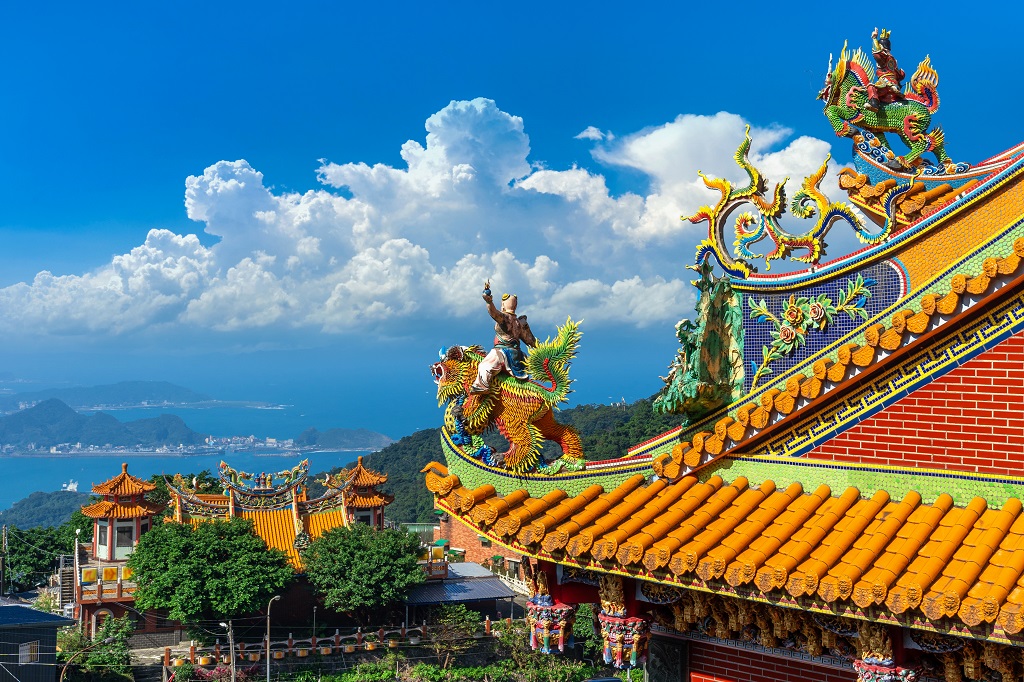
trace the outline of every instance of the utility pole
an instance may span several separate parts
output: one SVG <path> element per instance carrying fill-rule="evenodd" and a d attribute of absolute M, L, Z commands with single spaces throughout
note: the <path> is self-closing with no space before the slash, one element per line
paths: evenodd
<path fill-rule="evenodd" d="M 236 682 L 236 656 L 233 632 L 232 621 L 228 620 L 226 623 L 222 622 L 219 624 L 223 627 L 226 628 L 228 633 L 231 667 L 231 682 Z"/>

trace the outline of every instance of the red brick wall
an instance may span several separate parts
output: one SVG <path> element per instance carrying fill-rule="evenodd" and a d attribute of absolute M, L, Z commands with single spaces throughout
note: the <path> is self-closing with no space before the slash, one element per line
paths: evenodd
<path fill-rule="evenodd" d="M 690 682 L 850 682 L 857 679 L 855 672 L 818 666 L 792 659 L 772 657 L 762 653 L 691 641 L 688 648 L 689 658 Z"/>
<path fill-rule="evenodd" d="M 984 473 L 1019 475 L 1024 461 L 1024 334 L 1019 334 L 1004 341 L 812 450 L 808 457 L 859 463 L 906 465 Z"/>
<path fill-rule="evenodd" d="M 488 546 L 483 545 L 476 532 L 464 524 L 450 517 L 439 522 L 439 530 L 435 530 L 435 539 L 445 539 L 449 541 L 449 547 L 462 549 L 466 551 L 465 561 L 480 563 L 485 560 L 489 560 L 497 554 L 507 558 L 519 559 L 521 555 L 493 543 Z"/>

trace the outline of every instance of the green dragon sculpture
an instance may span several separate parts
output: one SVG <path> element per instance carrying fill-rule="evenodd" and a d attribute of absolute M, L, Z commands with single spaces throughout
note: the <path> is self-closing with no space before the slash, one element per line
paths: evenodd
<path fill-rule="evenodd" d="M 940 101 L 937 90 L 938 76 L 927 57 L 922 61 L 906 86 L 901 99 L 886 103 L 874 110 L 865 106 L 868 101 L 867 87 L 875 80 L 875 69 L 866 53 L 858 48 L 851 56 L 845 43 L 834 70 L 830 62 L 825 84 L 817 97 L 826 103 L 824 113 L 839 137 L 855 137 L 858 128 L 872 132 L 883 147 L 891 149 L 885 133 L 896 134 L 910 150 L 902 157 L 891 153 L 887 164 L 894 170 L 907 170 L 921 163 L 922 153 L 932 152 L 941 166 L 951 173 L 956 171 L 956 165 L 946 153 L 943 131 L 938 125 L 929 131 L 932 116 L 938 111 Z"/>
<path fill-rule="evenodd" d="M 711 264 L 706 260 L 698 266 L 688 266 L 700 274 L 700 279 L 692 283 L 701 291 L 696 307 L 696 323 L 684 319 L 676 325 L 676 334 L 681 346 L 669 369 L 668 377 L 661 377 L 666 384 L 654 401 L 653 407 L 657 412 L 684 414 L 687 424 L 717 408 L 730 402 L 742 392 L 744 377 L 744 367 L 742 354 L 743 334 L 743 313 L 739 298 L 734 292 L 727 276 L 715 279 L 711 275 Z"/>

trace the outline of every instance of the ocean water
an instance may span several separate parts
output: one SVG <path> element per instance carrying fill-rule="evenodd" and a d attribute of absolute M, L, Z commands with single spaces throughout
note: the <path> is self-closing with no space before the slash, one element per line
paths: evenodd
<path fill-rule="evenodd" d="M 223 455 L 169 456 L 165 455 L 58 455 L 0 456 L 0 509 L 7 509 L 15 502 L 36 491 L 49 492 L 59 490 L 70 483 L 76 483 L 79 492 L 90 492 L 92 485 L 101 483 L 120 473 L 122 462 L 127 462 L 130 474 L 146 479 L 155 474 L 165 474 L 170 477 L 177 473 L 186 474 L 197 473 L 206 469 L 215 475 L 220 461 L 225 460 L 235 469 L 255 473 L 280 471 L 292 467 L 304 458 L 310 459 L 310 475 L 316 474 L 336 466 L 345 466 L 354 462 L 359 455 L 369 454 L 363 451 L 326 451 L 302 453 L 268 453 L 234 452 Z"/>

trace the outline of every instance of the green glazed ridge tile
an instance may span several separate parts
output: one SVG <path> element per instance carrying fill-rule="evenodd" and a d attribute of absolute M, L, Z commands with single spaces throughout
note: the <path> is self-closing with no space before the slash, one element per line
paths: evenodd
<path fill-rule="evenodd" d="M 957 506 L 965 506 L 975 497 L 982 497 L 992 509 L 1001 507 L 1011 498 L 1024 499 L 1024 478 L 1018 484 L 1007 480 L 1012 477 L 961 472 L 867 465 L 859 466 L 816 460 L 809 464 L 807 458 L 793 458 L 793 463 L 770 460 L 725 457 L 695 474 L 703 482 L 718 474 L 727 484 L 742 476 L 746 477 L 753 487 L 771 479 L 779 489 L 799 482 L 807 493 L 824 484 L 829 486 L 833 496 L 840 495 L 848 487 L 856 487 L 863 497 L 869 497 L 879 490 L 885 490 L 895 502 L 901 501 L 911 490 L 920 493 L 923 504 L 931 504 L 943 493 L 949 493 Z"/>

